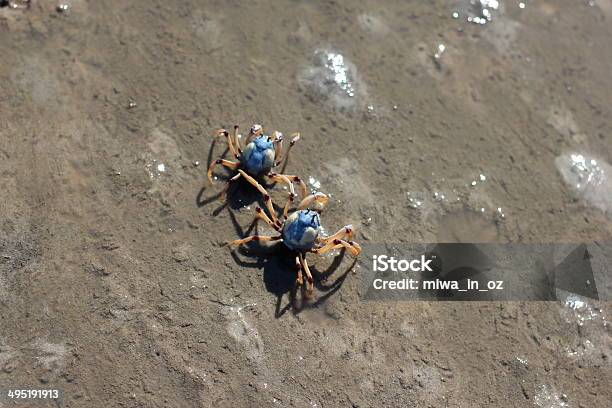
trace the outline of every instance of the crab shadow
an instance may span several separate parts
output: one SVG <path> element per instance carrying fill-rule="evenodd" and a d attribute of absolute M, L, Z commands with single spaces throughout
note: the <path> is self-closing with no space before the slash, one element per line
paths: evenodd
<path fill-rule="evenodd" d="M 295 259 L 296 253 L 280 243 L 270 246 L 265 246 L 257 243 L 247 248 L 241 247 L 235 251 L 231 251 L 231 255 L 237 264 L 246 268 L 263 268 L 263 280 L 267 291 L 275 295 L 277 299 L 275 310 L 275 317 L 279 318 L 290 310 L 296 315 L 306 309 L 319 307 L 339 290 L 355 264 L 356 260 L 338 278 L 330 279 L 340 265 L 345 255 L 344 249 L 334 257 L 332 262 L 326 269 L 321 271 L 315 267 L 310 268 L 313 276 L 316 293 L 321 293 L 322 295 L 313 299 L 308 299 L 306 294 L 304 285 L 298 287 L 296 283 L 296 272 Z M 287 301 L 283 305 L 283 299 L 287 296 Z"/>
<path fill-rule="evenodd" d="M 255 187 L 242 178 L 230 183 L 224 201 L 222 196 L 223 194 L 224 185 L 230 177 L 223 179 L 219 176 L 220 180 L 212 186 L 206 186 L 201 188 L 196 197 L 196 205 L 201 208 L 213 203 L 218 202 L 217 206 L 212 213 L 215 216 L 225 209 L 233 210 L 237 210 L 243 207 L 257 202 L 261 207 L 263 203 L 261 195 Z M 207 195 L 207 191 L 214 190 L 217 186 L 217 192 L 213 192 Z M 262 184 L 265 188 L 269 188 L 270 186 Z"/>

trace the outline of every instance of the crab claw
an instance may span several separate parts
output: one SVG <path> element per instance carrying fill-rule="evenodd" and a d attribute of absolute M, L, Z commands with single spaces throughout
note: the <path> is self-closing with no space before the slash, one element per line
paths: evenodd
<path fill-rule="evenodd" d="M 256 136 L 257 136 L 263 132 L 263 128 L 262 127 L 260 124 L 253 124 L 250 130 L 250 133 Z"/>
<path fill-rule="evenodd" d="M 216 130 L 213 137 L 215 138 L 224 137 L 228 134 L 227 130 L 223 128 L 219 128 L 221 129 Z"/>
<path fill-rule="evenodd" d="M 356 257 L 361 253 L 362 249 L 360 245 L 357 242 L 353 241 L 348 241 L 349 245 L 351 245 L 354 249 L 351 251 L 349 252 L 355 257 Z"/>
<path fill-rule="evenodd" d="M 347 237 L 350 239 L 352 238 L 355 230 L 352 224 L 347 224 L 349 225 L 344 226 L 345 232 Z"/>
<path fill-rule="evenodd" d="M 298 210 L 305 209 L 311 209 L 317 211 L 322 211 L 327 204 L 329 200 L 329 196 L 319 192 L 308 196 L 303 199 L 298 206 Z"/>

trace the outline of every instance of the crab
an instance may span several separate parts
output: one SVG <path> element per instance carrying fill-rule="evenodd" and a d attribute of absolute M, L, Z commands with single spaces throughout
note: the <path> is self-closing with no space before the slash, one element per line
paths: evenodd
<path fill-rule="evenodd" d="M 282 150 L 283 134 L 275 130 L 271 136 L 265 134 L 261 125 L 255 124 L 251 128 L 244 143 L 246 147 L 242 150 L 238 133 L 238 125 L 235 125 L 231 137 L 227 130 L 221 129 L 216 131 L 215 138 L 225 137 L 230 152 L 238 161 L 232 161 L 220 158 L 210 164 L 207 174 L 209 182 L 213 184 L 212 175 L 216 165 L 221 165 L 236 172 L 228 181 L 220 196 L 223 197 L 227 191 L 231 182 L 243 177 L 256 187 L 256 178 L 266 177 L 275 182 L 285 183 L 289 189 L 291 197 L 296 197 L 294 183 L 298 184 L 304 198 L 307 194 L 307 188 L 303 180 L 294 175 L 281 174 L 271 171 L 282 163 L 284 168 L 287 162 L 291 148 L 300 138 L 299 133 L 294 133 L 284 156 Z M 244 175 L 252 176 L 247 179 Z"/>
<path fill-rule="evenodd" d="M 254 180 L 249 180 L 250 176 L 245 173 L 241 175 L 255 185 L 264 198 L 269 215 L 260 207 L 256 207 L 256 221 L 260 219 L 277 232 L 276 236 L 260 235 L 253 235 L 226 243 L 230 247 L 234 247 L 254 241 L 269 242 L 282 242 L 294 255 L 297 272 L 296 283 L 298 287 L 304 285 L 303 273 L 306 275 L 306 297 L 311 297 L 314 285 L 313 277 L 306 259 L 306 253 L 322 254 L 337 249 L 346 249 L 352 256 L 357 257 L 361 251 L 360 245 L 352 240 L 355 230 L 352 225 L 346 225 L 330 236 L 323 236 L 321 227 L 320 214 L 329 200 L 328 196 L 322 193 L 311 194 L 302 199 L 295 209 L 290 209 L 292 201 L 291 196 L 284 207 L 281 214 L 277 215 L 271 199 L 265 188 Z"/>

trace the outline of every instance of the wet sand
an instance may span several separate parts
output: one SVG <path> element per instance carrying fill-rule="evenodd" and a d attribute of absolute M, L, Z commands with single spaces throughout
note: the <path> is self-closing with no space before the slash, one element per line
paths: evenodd
<path fill-rule="evenodd" d="M 66 0 L 67 10 L 57 12 L 58 2 L 39 0 L 26 11 L 0 7 L 0 383 L 3 387 L 63 389 L 65 406 L 185 407 L 266 406 L 325 407 L 347 406 L 424 407 L 606 407 L 611 399 L 609 302 L 423 302 L 362 302 L 360 268 L 348 257 L 309 257 L 316 271 L 335 271 L 317 290 L 314 305 L 297 310 L 286 308 L 294 277 L 283 254 L 252 251 L 231 253 L 221 244 L 244 233 L 253 218 L 256 194 L 235 192 L 228 205 L 209 199 L 224 187 L 221 178 L 210 188 L 206 181 L 206 164 L 223 152 L 220 142 L 210 152 L 214 129 L 260 122 L 268 131 L 301 132 L 286 171 L 308 180 L 310 187 L 333 197 L 321 219 L 328 233 L 352 222 L 360 243 L 434 242 L 450 235 L 499 242 L 570 242 L 610 240 L 612 228 L 611 180 L 612 1 L 574 1 L 503 1 L 484 24 L 473 23 L 484 14 L 466 1 L 405 2 L 401 1 L 113 1 Z M 286 194 L 278 185 L 273 197 Z"/>

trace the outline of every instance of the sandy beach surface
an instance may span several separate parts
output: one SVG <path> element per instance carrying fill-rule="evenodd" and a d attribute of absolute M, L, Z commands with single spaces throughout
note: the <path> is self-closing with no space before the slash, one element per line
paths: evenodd
<path fill-rule="evenodd" d="M 300 1 L 32 0 L 29 9 L 0 6 L 0 388 L 62 389 L 62 407 L 607 407 L 612 399 L 610 320 L 611 302 L 572 298 L 551 302 L 364 302 L 359 263 L 339 253 L 309 257 L 314 272 L 323 273 L 311 302 L 290 304 L 295 272 L 287 254 L 255 247 L 232 253 L 222 243 L 244 235 L 261 200 L 247 185 L 238 184 L 225 201 L 214 199 L 229 172 L 217 171 L 213 187 L 206 181 L 207 164 L 223 153 L 223 142 L 213 144 L 214 129 L 239 125 L 243 134 L 256 122 L 270 132 L 301 133 L 285 172 L 301 176 L 311 189 L 332 197 L 321 219 L 328 234 L 350 222 L 360 244 L 435 242 L 439 240 L 529 243 L 610 241 L 612 227 L 612 0 L 444 1 Z M 271 188 L 273 199 L 282 204 L 287 192 L 279 184 Z M 0 406 L 28 406 L 0 400 Z M 601 289 L 610 293 L 610 279 Z"/>

